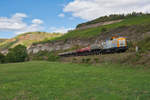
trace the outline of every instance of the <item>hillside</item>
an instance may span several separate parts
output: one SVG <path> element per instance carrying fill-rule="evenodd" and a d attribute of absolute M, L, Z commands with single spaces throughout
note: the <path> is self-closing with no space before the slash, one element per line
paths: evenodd
<path fill-rule="evenodd" d="M 129 18 L 131 17 L 124 19 L 122 19 L 122 21 L 117 23 L 105 25 L 92 28 L 85 29 L 81 30 L 74 30 L 69 32 L 63 36 L 55 39 L 62 40 L 73 38 L 82 38 L 80 39 L 95 37 L 101 34 L 102 33 L 111 31 L 113 29 L 119 28 L 120 26 L 120 29 L 124 27 L 128 27 L 136 25 L 136 26 L 139 25 L 137 26 L 142 25 L 140 26 L 145 25 L 149 25 L 150 21 L 150 15 L 145 15 L 141 16 L 137 16 L 133 17 Z M 147 31 L 149 29 L 148 27 Z"/>
<path fill-rule="evenodd" d="M 135 64 L 142 64 L 149 65 L 150 53 L 150 28 L 150 15 L 148 14 L 144 14 L 146 15 L 135 16 L 129 17 L 121 20 L 123 21 L 112 24 L 95 27 L 81 30 L 76 30 L 70 31 L 66 34 L 60 37 L 53 39 L 50 41 L 44 41 L 38 42 L 30 46 L 32 47 L 28 48 L 28 52 L 32 54 L 41 53 L 40 51 L 50 51 L 48 52 L 55 51 L 57 55 L 58 52 L 65 52 L 75 50 L 80 48 L 89 46 L 89 45 L 101 43 L 101 42 L 111 38 L 113 36 L 122 36 L 127 38 L 128 42 L 129 50 L 125 53 L 120 56 L 119 54 L 99 56 L 96 57 L 101 58 L 102 58 L 100 63 L 103 62 L 115 62 Z M 62 58 L 62 61 L 74 62 L 74 57 L 66 59 Z M 84 60 L 84 57 L 80 59 L 79 58 L 81 57 L 77 58 L 77 62 L 81 63 L 83 58 Z M 139 47 L 139 51 L 137 54 L 135 51 L 135 47 L 137 46 Z M 94 57 L 90 57 L 91 59 L 95 59 Z M 119 56 L 123 59 L 117 59 L 120 57 L 117 56 Z"/>
<path fill-rule="evenodd" d="M 78 27 L 75 28 L 79 28 L 80 30 L 80 28 L 85 26 L 92 25 L 99 23 L 113 21 L 117 20 L 121 20 L 135 17 L 139 16 L 148 15 L 150 14 L 139 13 L 133 12 L 134 13 L 130 13 L 126 15 L 124 14 L 112 14 L 108 16 L 103 16 L 98 18 L 94 20 L 83 23 L 82 23 L 76 26 Z"/>
<path fill-rule="evenodd" d="M 1 43 L 7 40 L 8 39 L 0 39 L 0 43 Z"/>
<path fill-rule="evenodd" d="M 28 46 L 32 45 L 32 43 L 41 41 L 48 40 L 61 36 L 61 34 L 53 33 L 54 34 L 43 32 L 31 32 L 23 34 L 22 34 L 10 39 L 4 41 L 0 43 L 0 50 L 4 50 L 15 46 L 19 44 L 26 45 L 24 46 L 30 47 Z"/>
<path fill-rule="evenodd" d="M 103 40 L 110 38 L 110 37 L 115 35 L 124 36 L 128 38 L 136 40 L 143 35 L 140 34 L 147 34 L 147 32 L 150 32 L 150 15 L 148 14 L 142 14 L 144 15 L 139 15 L 130 17 L 126 17 L 120 22 L 115 23 L 91 28 L 79 30 L 74 30 L 70 31 L 64 35 L 60 37 L 53 39 L 50 41 L 44 41 L 38 42 L 34 44 L 49 43 L 57 41 L 62 41 L 66 42 L 70 40 L 71 41 L 76 41 L 77 43 L 77 40 L 81 41 L 85 41 L 87 42 L 90 38 L 91 42 L 92 40 L 96 40 L 98 39 L 96 38 L 101 38 L 97 40 Z M 91 21 L 91 24 L 92 23 L 96 21 Z M 90 23 L 90 22 L 89 22 L 86 23 Z"/>

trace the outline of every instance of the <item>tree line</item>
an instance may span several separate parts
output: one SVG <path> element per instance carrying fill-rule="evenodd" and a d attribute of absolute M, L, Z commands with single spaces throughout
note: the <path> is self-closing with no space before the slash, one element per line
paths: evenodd
<path fill-rule="evenodd" d="M 23 45 L 17 45 L 16 47 L 9 49 L 8 53 L 9 54 L 5 55 L 1 53 L 0 54 L 0 64 L 7 63 L 12 63 L 23 62 L 31 60 L 42 60 L 53 61 L 51 62 L 57 61 L 59 60 L 59 56 L 56 56 L 58 55 L 54 52 L 45 51 L 41 51 L 35 54 L 31 54 L 29 55 L 27 51 L 27 48 Z"/>
<path fill-rule="evenodd" d="M 27 49 L 24 45 L 17 45 L 16 47 L 9 49 L 9 51 L 7 55 L 2 54 L 1 52 L 0 55 L 0 63 L 12 63 L 19 62 L 23 62 L 28 60 L 28 56 Z"/>

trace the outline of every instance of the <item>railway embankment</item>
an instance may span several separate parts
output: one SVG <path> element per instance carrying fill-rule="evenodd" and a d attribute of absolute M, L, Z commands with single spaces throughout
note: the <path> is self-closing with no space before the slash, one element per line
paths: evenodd
<path fill-rule="evenodd" d="M 135 65 L 136 68 L 138 64 L 139 65 L 142 65 L 146 67 L 150 67 L 150 61 L 149 63 L 150 57 L 150 52 L 144 53 L 138 54 L 140 53 L 130 52 L 127 52 L 123 53 L 119 53 L 119 54 L 117 53 L 113 54 L 97 55 L 86 56 L 70 57 L 64 57 L 60 59 L 61 62 L 65 62 L 78 63 L 93 64 L 108 63 L 119 64 L 117 63 L 121 64 L 130 65 Z"/>

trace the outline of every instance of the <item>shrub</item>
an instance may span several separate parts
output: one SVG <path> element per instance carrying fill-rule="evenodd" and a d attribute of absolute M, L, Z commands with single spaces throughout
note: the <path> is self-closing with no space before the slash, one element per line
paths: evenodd
<path fill-rule="evenodd" d="M 99 61 L 99 59 L 98 58 L 94 58 L 94 60 L 97 64 Z"/>
<path fill-rule="evenodd" d="M 89 63 L 91 60 L 91 58 L 87 58 L 85 61 L 85 63 Z"/>
<path fill-rule="evenodd" d="M 145 52 L 150 51 L 150 36 L 146 36 L 144 39 L 138 42 L 138 46 L 140 50 L 140 52 Z"/>
<path fill-rule="evenodd" d="M 40 51 L 37 53 L 32 55 L 30 58 L 32 58 L 32 60 L 47 60 L 48 59 L 49 51 Z"/>
<path fill-rule="evenodd" d="M 32 60 L 43 60 L 54 61 L 58 61 L 59 60 L 59 56 L 56 55 L 55 52 L 43 51 L 41 51 L 37 53 L 32 55 L 30 58 L 32 58 Z"/>
<path fill-rule="evenodd" d="M 5 62 L 22 62 L 26 61 L 26 60 L 28 57 L 27 50 L 25 46 L 21 45 L 17 45 L 17 46 L 11 49 L 9 49 L 9 51 L 7 55 L 5 60 L 7 61 Z"/>
<path fill-rule="evenodd" d="M 58 61 L 60 57 L 55 55 L 54 53 L 49 53 L 48 57 L 48 61 Z"/>
<path fill-rule="evenodd" d="M 83 63 L 85 63 L 85 59 L 83 57 L 82 62 Z"/>
<path fill-rule="evenodd" d="M 76 57 L 75 59 L 74 57 L 72 61 L 73 63 L 77 61 Z"/>
<path fill-rule="evenodd" d="M 107 30 L 107 28 L 103 28 L 102 27 L 101 32 L 106 32 Z"/>
<path fill-rule="evenodd" d="M 130 52 L 135 52 L 135 47 L 136 43 L 132 41 L 128 41 L 127 44 L 129 49 L 127 50 Z"/>
<path fill-rule="evenodd" d="M 5 59 L 5 57 L 1 52 L 0 54 L 0 63 L 4 63 Z"/>
<path fill-rule="evenodd" d="M 84 59 L 83 57 L 82 62 L 83 63 L 89 63 L 91 60 L 91 58 L 86 58 Z"/>
<path fill-rule="evenodd" d="M 131 62 L 137 62 L 139 60 L 141 60 L 139 59 L 143 56 L 138 52 L 136 53 L 135 54 L 135 55 L 131 57 L 131 59 L 132 57 Z"/>
<path fill-rule="evenodd" d="M 68 39 L 66 39 L 65 38 L 64 43 L 67 43 Z"/>

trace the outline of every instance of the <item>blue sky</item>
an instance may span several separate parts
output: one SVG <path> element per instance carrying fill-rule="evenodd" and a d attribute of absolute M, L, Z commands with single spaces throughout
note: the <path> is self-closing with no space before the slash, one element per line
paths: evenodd
<path fill-rule="evenodd" d="M 55 32 L 66 33 L 67 31 L 75 28 L 77 24 L 91 20 L 92 20 L 101 16 L 113 14 L 120 14 L 125 13 L 123 14 L 134 12 L 132 11 L 141 12 L 149 12 L 150 6 L 150 0 L 0 0 L 0 38 L 11 38 L 19 34 L 27 32 L 41 31 L 50 32 Z"/>
<path fill-rule="evenodd" d="M 43 21 L 42 27 L 44 27 L 45 28 L 40 31 L 45 31 L 50 32 L 59 30 L 75 28 L 77 24 L 86 21 L 79 18 L 72 17 L 70 13 L 66 13 L 65 16 L 60 16 L 58 16 L 62 14 L 63 15 L 63 10 L 64 6 L 68 4 L 72 0 L 1 0 L 0 3 L 0 17 L 5 17 L 9 18 L 16 14 L 17 13 L 22 13 L 27 15 L 29 17 L 23 18 L 23 22 L 28 24 L 29 25 L 30 25 L 32 20 L 35 19 L 39 19 Z M 0 33 L 0 38 L 9 38 L 13 37 L 17 35 L 15 32 L 19 30 L 11 31 L 13 30 L 2 30 L 1 28 Z"/>

